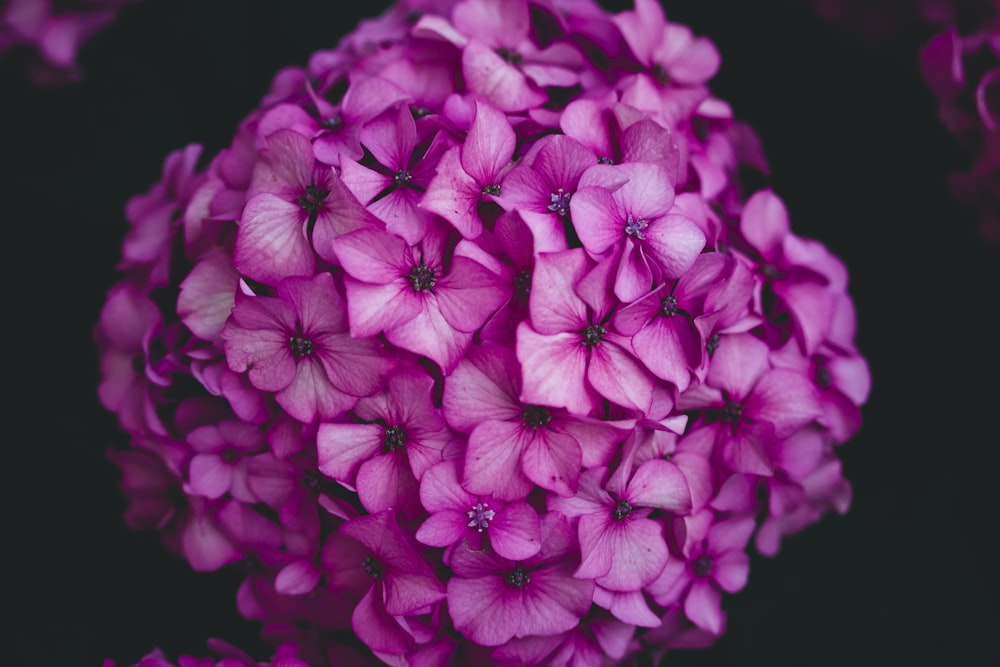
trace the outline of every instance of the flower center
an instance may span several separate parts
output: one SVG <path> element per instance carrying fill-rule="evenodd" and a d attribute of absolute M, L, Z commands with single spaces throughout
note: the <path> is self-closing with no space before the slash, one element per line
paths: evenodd
<path fill-rule="evenodd" d="M 499 184 L 493 184 L 491 185 L 487 185 L 482 187 L 482 193 L 494 196 L 499 196 L 501 193 L 501 189 Z"/>
<path fill-rule="evenodd" d="M 331 131 L 337 131 L 343 126 L 343 122 L 340 116 L 335 114 L 326 118 L 320 123 L 321 127 Z"/>
<path fill-rule="evenodd" d="M 426 107 L 418 105 L 410 106 L 410 111 L 412 116 L 416 119 L 421 118 L 430 114 L 431 110 Z"/>
<path fill-rule="evenodd" d="M 735 423 L 742 418 L 742 414 L 743 406 L 739 403 L 727 400 L 726 404 L 723 410 L 723 418 L 727 421 Z"/>
<path fill-rule="evenodd" d="M 564 192 L 563 188 L 559 188 L 557 193 L 551 193 L 551 200 L 547 207 L 551 211 L 556 213 L 562 217 L 566 217 L 569 211 L 569 204 L 572 193 L 568 193 Z"/>
<path fill-rule="evenodd" d="M 313 348 L 313 344 L 310 340 L 296 336 L 292 336 L 289 340 L 289 347 L 295 357 L 298 358 L 311 354 Z"/>
<path fill-rule="evenodd" d="M 677 304 L 677 300 L 675 296 L 671 295 L 661 299 L 661 314 L 667 317 L 676 315 L 679 311 Z"/>
<path fill-rule="evenodd" d="M 620 522 L 630 515 L 634 508 L 631 505 L 627 500 L 621 500 L 613 513 L 614 518 Z"/>
<path fill-rule="evenodd" d="M 384 428 L 383 440 L 384 452 L 390 453 L 405 446 L 405 434 L 402 428 L 398 424 Z"/>
<path fill-rule="evenodd" d="M 401 187 L 405 186 L 409 184 L 412 178 L 411 174 L 406 169 L 401 169 L 394 174 L 394 179 L 395 185 Z"/>
<path fill-rule="evenodd" d="M 367 555 L 362 563 L 362 566 L 366 574 L 376 579 L 381 577 L 382 573 L 382 566 L 372 555 Z"/>
<path fill-rule="evenodd" d="M 423 293 L 430 292 L 436 283 L 436 277 L 433 269 L 428 267 L 421 262 L 420 265 L 413 267 L 407 278 L 415 292 L 419 292 Z"/>
<path fill-rule="evenodd" d="M 526 299 L 530 291 L 531 279 L 531 273 L 527 270 L 523 270 L 514 277 L 514 287 L 515 295 L 520 298 Z"/>
<path fill-rule="evenodd" d="M 720 335 L 716 333 L 710 336 L 706 344 L 706 350 L 710 358 L 717 349 L 719 345 L 720 341 Z"/>
<path fill-rule="evenodd" d="M 546 424 L 551 420 L 551 415 L 548 410 L 544 407 L 536 405 L 529 405 L 521 415 L 523 425 L 531 427 L 533 429 Z"/>
<path fill-rule="evenodd" d="M 315 213 L 323 206 L 325 198 L 331 193 L 330 189 L 322 190 L 314 183 L 306 186 L 304 193 L 298 197 L 297 202 L 301 208 L 311 214 Z"/>
<path fill-rule="evenodd" d="M 581 332 L 583 339 L 582 343 L 588 348 L 592 348 L 598 346 L 603 342 L 606 331 L 604 327 L 600 325 L 592 325 L 587 327 Z"/>
<path fill-rule="evenodd" d="M 708 555 L 703 555 L 694 562 L 693 567 L 694 573 L 698 576 L 707 576 L 712 573 L 713 565 L 712 560 Z"/>
<path fill-rule="evenodd" d="M 481 533 L 484 529 L 488 528 L 489 522 L 495 517 L 495 511 L 488 509 L 488 503 L 477 503 L 467 514 L 470 520 L 467 525 L 476 529 Z"/>
<path fill-rule="evenodd" d="M 613 158 L 606 156 L 599 156 L 598 159 L 598 164 L 613 165 L 614 163 Z"/>
<path fill-rule="evenodd" d="M 520 65 L 523 61 L 523 56 L 516 51 L 505 47 L 501 47 L 496 50 L 496 53 L 510 65 Z"/>
<path fill-rule="evenodd" d="M 643 231 L 648 227 L 649 223 L 644 219 L 636 219 L 631 215 L 629 215 L 626 222 L 625 234 L 639 240 L 644 240 L 645 238 Z"/>
<path fill-rule="evenodd" d="M 512 586 L 519 589 L 523 589 L 531 581 L 530 576 L 527 571 L 520 567 L 516 567 L 513 571 L 507 575 L 506 580 Z"/>

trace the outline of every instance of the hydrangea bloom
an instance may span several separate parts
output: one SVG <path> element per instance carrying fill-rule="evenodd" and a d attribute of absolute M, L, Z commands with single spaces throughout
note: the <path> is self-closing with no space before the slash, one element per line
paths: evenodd
<path fill-rule="evenodd" d="M 767 170 L 753 134 L 709 88 L 721 58 L 711 41 L 668 19 L 654 0 L 613 16 L 586 0 L 405 0 L 298 67 L 280 72 L 271 91 L 237 128 L 230 145 L 196 169 L 199 148 L 191 145 L 167 157 L 161 182 L 130 202 L 121 280 L 112 287 L 95 332 L 102 358 L 101 399 L 130 437 L 130 446 L 110 453 L 122 471 L 130 526 L 155 530 L 197 570 L 246 567 L 236 605 L 272 642 L 293 641 L 316 667 L 332 663 L 346 643 L 361 660 L 407 665 L 570 663 L 595 667 L 677 647 L 707 646 L 724 632 L 724 594 L 738 593 L 748 577 L 748 547 L 773 556 L 783 538 L 850 504 L 836 449 L 856 433 L 870 384 L 868 365 L 854 343 L 855 320 L 845 267 L 820 242 L 795 235 L 781 197 L 769 187 L 750 193 L 737 176 L 741 168 Z"/>
<path fill-rule="evenodd" d="M 7 0 L 0 10 L 0 58 L 22 58 L 33 81 L 41 85 L 61 84 L 80 78 L 77 56 L 81 44 L 111 22 L 123 8 L 137 0 Z"/>

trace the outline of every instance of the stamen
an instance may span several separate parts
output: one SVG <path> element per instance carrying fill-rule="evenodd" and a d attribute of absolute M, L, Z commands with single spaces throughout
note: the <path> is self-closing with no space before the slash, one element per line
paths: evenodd
<path fill-rule="evenodd" d="M 545 407 L 536 405 L 528 405 L 525 410 L 521 415 L 523 425 L 534 429 L 544 425 L 551 421 L 551 414 Z"/>
<path fill-rule="evenodd" d="M 395 185 L 400 187 L 405 186 L 410 183 L 412 177 L 410 173 L 406 170 L 401 169 L 394 174 L 394 179 Z"/>
<path fill-rule="evenodd" d="M 626 222 L 625 234 L 639 240 L 644 240 L 645 238 L 642 232 L 644 230 L 648 227 L 649 223 L 643 219 L 634 219 L 633 216 L 629 215 Z"/>
<path fill-rule="evenodd" d="M 289 347 L 296 358 L 300 358 L 311 354 L 313 347 L 311 340 L 295 336 L 289 338 Z"/>
<path fill-rule="evenodd" d="M 530 291 L 531 279 L 531 274 L 527 269 L 517 274 L 514 279 L 514 291 L 516 296 L 522 299 L 526 299 Z"/>
<path fill-rule="evenodd" d="M 661 314 L 668 317 L 675 315 L 679 312 L 677 305 L 677 300 L 675 296 L 671 295 L 661 299 Z"/>
<path fill-rule="evenodd" d="M 613 513 L 613 515 L 616 520 L 621 521 L 631 514 L 634 508 L 631 505 L 627 500 L 621 500 Z"/>
<path fill-rule="evenodd" d="M 383 438 L 384 452 L 390 453 L 405 446 L 405 434 L 402 428 L 398 425 L 394 425 L 385 428 Z"/>
<path fill-rule="evenodd" d="M 495 517 L 495 511 L 487 509 L 489 503 L 478 503 L 466 514 L 470 519 L 468 527 L 476 528 L 481 533 L 484 529 L 488 528 L 489 522 Z"/>
<path fill-rule="evenodd" d="M 712 559 L 708 556 L 702 556 L 693 563 L 693 569 L 696 576 L 707 576 L 712 573 L 713 566 Z"/>
<path fill-rule="evenodd" d="M 569 211 L 569 205 L 572 193 L 568 193 L 564 192 L 563 188 L 559 188 L 557 193 L 551 193 L 551 200 L 547 207 L 550 211 L 555 212 L 562 217 L 566 217 Z"/>
<path fill-rule="evenodd" d="M 486 194 L 494 196 L 500 196 L 501 192 L 500 184 L 493 184 L 482 187 L 482 194 Z"/>
<path fill-rule="evenodd" d="M 330 189 L 322 190 L 314 183 L 306 186 L 304 193 L 298 197 L 297 202 L 304 210 L 311 214 L 315 213 L 324 206 L 324 200 L 331 193 Z"/>
<path fill-rule="evenodd" d="M 423 293 L 430 292 L 436 283 L 436 277 L 433 269 L 428 267 L 421 262 L 420 265 L 413 267 L 407 278 L 415 292 L 419 292 Z"/>
<path fill-rule="evenodd" d="M 581 332 L 583 337 L 582 343 L 588 348 L 592 348 L 600 345 L 606 335 L 606 331 L 604 327 L 600 325 L 592 325 L 587 327 Z"/>
<path fill-rule="evenodd" d="M 530 575 L 522 567 L 516 567 L 512 572 L 508 574 L 506 578 L 508 583 L 518 589 L 523 589 L 530 581 Z"/>
<path fill-rule="evenodd" d="M 366 574 L 376 579 L 382 576 L 382 565 L 370 555 L 367 555 L 362 563 L 362 566 Z"/>

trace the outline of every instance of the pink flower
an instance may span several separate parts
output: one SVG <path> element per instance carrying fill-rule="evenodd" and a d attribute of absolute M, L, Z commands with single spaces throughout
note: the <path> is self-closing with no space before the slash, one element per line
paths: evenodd
<path fill-rule="evenodd" d="M 543 636 L 562 633 L 574 627 L 590 608 L 593 585 L 591 581 L 573 578 L 572 573 L 577 557 L 573 535 L 564 517 L 556 514 L 546 514 L 541 521 L 541 550 L 534 556 L 516 561 L 504 558 L 490 551 L 477 552 L 459 549 L 454 552 L 452 565 L 455 575 L 447 584 L 448 607 L 456 628 L 478 643 L 488 646 L 499 646 L 514 637 Z"/>
<path fill-rule="evenodd" d="M 577 233 L 587 251 L 597 258 L 612 253 L 617 264 L 614 294 L 624 302 L 631 302 L 650 291 L 655 283 L 680 277 L 689 269 L 705 244 L 705 236 L 695 223 L 681 212 L 671 210 L 674 199 L 674 192 L 666 171 L 656 164 L 629 163 L 617 166 L 595 165 L 581 176 L 579 190 L 570 204 Z"/>
<path fill-rule="evenodd" d="M 355 340 L 349 335 L 343 300 L 336 291 L 330 274 L 318 274 L 312 278 L 288 278 L 278 285 L 276 297 L 237 295 L 237 303 L 222 333 L 230 368 L 237 372 L 248 372 L 250 380 L 258 389 L 275 392 L 276 401 L 292 416 L 306 422 L 315 422 L 318 418 L 333 419 L 352 407 L 358 398 L 374 392 L 387 368 L 388 361 L 374 341 Z"/>
<path fill-rule="evenodd" d="M 385 389 L 371 396 L 359 400 L 352 411 L 358 423 L 325 423 L 320 425 L 317 435 L 318 465 L 321 472 L 356 489 L 362 504 L 370 513 L 393 507 L 402 518 L 412 518 L 422 512 L 418 495 L 419 482 L 429 468 L 442 460 L 444 451 L 453 438 L 441 412 L 431 401 L 435 380 L 424 370 L 417 367 L 398 371 L 388 377 Z"/>

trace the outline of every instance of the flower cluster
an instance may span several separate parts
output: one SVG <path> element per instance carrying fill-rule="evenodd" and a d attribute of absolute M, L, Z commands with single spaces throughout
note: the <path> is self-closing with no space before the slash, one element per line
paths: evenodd
<path fill-rule="evenodd" d="M 7 0 L 0 10 L 0 58 L 15 57 L 23 58 L 29 74 L 36 83 L 43 85 L 63 83 L 79 78 L 77 55 L 81 44 L 111 22 L 124 7 L 136 0 Z"/>
<path fill-rule="evenodd" d="M 920 51 L 920 66 L 925 81 L 937 100 L 939 118 L 969 157 L 971 164 L 967 170 L 953 175 L 950 184 L 952 195 L 961 203 L 980 213 L 980 232 L 983 238 L 992 243 L 1000 243 L 1000 14 L 994 5 L 992 13 L 970 30 L 962 31 L 953 23 L 928 41 Z"/>
<path fill-rule="evenodd" d="M 297 643 L 297 656 L 315 666 L 377 659 L 391 665 L 603 663 L 676 647 L 708 646 L 726 630 L 721 594 L 738 592 L 748 580 L 748 545 L 773 556 L 784 538 L 851 502 L 836 449 L 857 431 L 870 383 L 867 364 L 855 345 L 855 315 L 844 265 L 819 242 L 793 234 L 784 202 L 769 187 L 747 188 L 745 173 L 766 183 L 767 165 L 756 137 L 708 87 L 721 62 L 713 42 L 666 18 L 656 0 L 636 0 L 634 9 L 611 15 L 590 0 L 405 0 L 300 66 L 279 71 L 261 105 L 241 122 L 230 145 L 204 163 L 195 144 L 169 155 L 160 182 L 129 202 L 120 271 L 95 329 L 103 371 L 98 394 L 130 439 L 109 454 L 121 471 L 130 527 L 154 530 L 196 570 L 244 569 L 236 605 L 272 641 Z"/>

